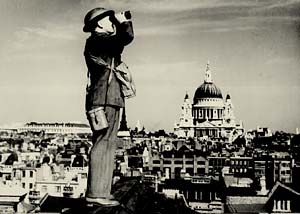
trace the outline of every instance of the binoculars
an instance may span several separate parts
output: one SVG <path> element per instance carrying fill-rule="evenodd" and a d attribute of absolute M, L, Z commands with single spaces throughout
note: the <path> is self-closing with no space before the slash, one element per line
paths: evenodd
<path fill-rule="evenodd" d="M 114 21 L 122 22 L 122 21 L 131 19 L 132 17 L 131 12 L 129 11 L 122 11 L 124 12 L 116 13 L 115 12 L 114 16 L 110 16 L 110 20 L 114 23 Z"/>
<path fill-rule="evenodd" d="M 129 11 L 122 11 L 124 12 L 117 13 L 116 16 L 122 16 L 126 19 L 129 20 L 127 19 L 131 19 L 132 15 L 131 17 L 131 12 Z"/>

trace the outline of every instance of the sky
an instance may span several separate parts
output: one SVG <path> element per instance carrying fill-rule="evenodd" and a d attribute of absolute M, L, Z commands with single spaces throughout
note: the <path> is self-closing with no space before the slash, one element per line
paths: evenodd
<path fill-rule="evenodd" d="M 0 98 L 1 102 L 0 115 L 0 124 L 35 121 L 40 122 L 60 122 L 79 121 L 87 123 L 84 109 L 86 77 L 87 70 L 83 56 L 83 50 L 88 34 L 82 31 L 84 15 L 92 8 L 103 7 L 120 11 L 128 10 L 132 12 L 135 36 L 134 41 L 125 48 L 122 57 L 132 72 L 137 89 L 137 97 L 126 100 L 126 109 L 128 125 L 133 128 L 138 120 L 149 131 L 161 129 L 173 131 L 174 122 L 179 118 L 184 97 L 187 92 L 192 99 L 197 88 L 203 83 L 206 64 L 209 60 L 214 83 L 221 89 L 224 98 L 228 92 L 234 105 L 237 121 L 242 120 L 246 130 L 259 126 L 277 130 L 295 132 L 296 127 L 300 127 L 300 11 L 300 0 L 151 0 L 123 0 L 1 0 L 0 5 Z"/>

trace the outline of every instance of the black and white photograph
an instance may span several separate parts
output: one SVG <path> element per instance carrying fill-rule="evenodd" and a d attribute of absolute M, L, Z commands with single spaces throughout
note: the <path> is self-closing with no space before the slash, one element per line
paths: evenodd
<path fill-rule="evenodd" d="M 199 214 L 246 213 L 256 214 L 269 213 L 300 213 L 300 0 L 79 0 L 0 0 L 0 103 L 0 214 L 16 213 L 65 214 Z"/>

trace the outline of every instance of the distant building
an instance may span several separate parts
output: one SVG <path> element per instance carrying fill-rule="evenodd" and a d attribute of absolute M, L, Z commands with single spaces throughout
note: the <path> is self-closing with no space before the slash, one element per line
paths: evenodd
<path fill-rule="evenodd" d="M 26 195 L 26 192 L 18 187 L 15 186 L 13 187 L 2 186 L 0 183 L 0 213 L 27 213 L 27 211 L 24 205 L 24 199 Z"/>
<path fill-rule="evenodd" d="M 234 113 L 234 108 L 229 94 L 228 93 L 224 102 L 223 97 L 221 90 L 213 83 L 210 67 L 209 69 L 209 64 L 207 64 L 205 75 L 205 79 L 203 84 L 199 86 L 195 92 L 193 103 L 190 101 L 188 94 L 186 94 L 182 108 L 179 123 L 176 123 L 174 129 L 174 134 L 180 137 L 186 138 L 191 137 L 204 137 L 206 136 L 210 138 L 224 138 L 231 142 L 239 135 L 243 133 L 244 129 L 242 123 L 238 124 L 236 123 Z"/>
<path fill-rule="evenodd" d="M 39 192 L 42 198 L 46 193 L 52 196 L 78 197 L 83 196 L 85 193 L 87 183 L 87 179 L 88 167 L 61 167 L 60 169 L 48 172 L 45 172 L 45 169 L 39 168 L 37 172 L 36 186 L 35 190 Z"/>
<path fill-rule="evenodd" d="M 122 115 L 120 123 L 120 126 L 118 131 L 117 136 L 120 140 L 119 147 L 124 147 L 122 148 L 128 149 L 132 147 L 132 137 L 129 129 L 127 125 L 126 114 L 126 110 L 124 107 L 122 110 Z"/>
<path fill-rule="evenodd" d="M 273 175 L 274 183 L 277 181 L 281 181 L 282 183 L 287 184 L 292 183 L 292 159 L 288 158 L 289 159 L 278 158 L 274 158 L 274 165 L 273 170 L 274 168 Z"/>
<path fill-rule="evenodd" d="M 148 166 L 150 171 L 154 172 L 152 173 L 162 172 L 164 176 L 168 179 L 173 179 L 183 177 L 187 175 L 190 176 L 199 175 L 203 175 L 208 174 L 208 162 L 206 158 L 196 153 L 190 149 L 185 145 L 177 150 L 165 151 L 160 154 L 150 156 L 149 162 Z"/>
<path fill-rule="evenodd" d="M 299 213 L 300 211 L 299 200 L 300 202 L 300 193 L 285 185 L 279 182 L 277 182 L 270 191 L 267 195 L 263 196 L 259 195 L 249 196 L 227 196 L 226 200 L 225 211 L 227 213 Z"/>
<path fill-rule="evenodd" d="M 25 167 L 17 169 L 15 171 L 16 174 L 21 173 L 19 174 L 20 178 L 21 186 L 27 193 L 35 187 L 36 179 L 36 173 L 37 169 L 32 167 Z M 17 176 L 16 178 L 18 178 Z"/>
<path fill-rule="evenodd" d="M 272 133 L 270 129 L 266 127 L 264 127 L 256 126 L 258 127 L 254 130 L 249 130 L 248 133 L 253 135 L 255 137 L 271 137 L 272 135 Z"/>
<path fill-rule="evenodd" d="M 18 128 L 18 133 L 25 132 L 43 132 L 47 134 L 88 134 L 92 133 L 90 128 L 87 124 L 77 123 L 45 123 L 29 122 L 31 123 L 26 123 L 25 125 Z"/>
<path fill-rule="evenodd" d="M 251 175 L 254 175 L 253 168 L 253 158 L 251 157 L 230 157 L 230 173 L 232 173 L 235 175 L 249 177 L 254 177 Z"/>
<path fill-rule="evenodd" d="M 193 176 L 189 179 L 173 180 L 166 180 L 162 186 L 163 191 L 168 197 L 172 198 L 176 198 L 183 197 L 187 203 L 190 208 L 200 213 L 224 213 L 224 199 L 222 191 L 222 185 L 219 181 L 215 180 L 210 177 L 206 176 Z"/>

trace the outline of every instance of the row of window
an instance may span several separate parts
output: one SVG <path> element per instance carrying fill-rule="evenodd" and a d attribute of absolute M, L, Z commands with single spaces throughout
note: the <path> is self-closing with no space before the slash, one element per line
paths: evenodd
<path fill-rule="evenodd" d="M 174 164 L 181 164 L 182 166 L 183 162 L 182 160 L 176 160 L 175 159 Z M 204 161 L 197 161 L 197 165 L 206 165 L 206 162 Z M 172 164 L 172 161 L 170 160 L 165 160 L 164 159 L 163 164 Z M 155 164 L 159 164 L 161 163 L 160 160 L 153 160 L 152 163 Z M 193 165 L 194 163 L 194 161 L 185 161 L 186 164 Z"/>
<path fill-rule="evenodd" d="M 33 183 L 29 183 L 29 189 L 32 189 L 34 185 Z M 22 183 L 22 188 L 25 189 L 26 188 L 26 184 L 24 183 Z"/>
<path fill-rule="evenodd" d="M 72 133 L 81 132 L 86 130 L 86 128 L 76 129 L 56 129 L 52 128 L 45 130 L 47 129 L 32 128 L 28 129 L 24 128 L 26 129 L 20 129 L 20 131 L 28 131 L 37 132 L 44 131 L 46 130 L 47 132 L 58 133 Z"/>
<path fill-rule="evenodd" d="M 290 175 L 291 174 L 291 170 L 281 170 L 280 173 L 282 175 Z M 277 174 L 279 174 L 279 170 L 277 168 L 275 171 L 275 174 L 279 175 Z"/>
<path fill-rule="evenodd" d="M 245 160 L 231 160 L 231 165 L 243 165 L 245 166 L 249 165 L 249 161 Z"/>
<path fill-rule="evenodd" d="M 247 173 L 247 168 L 230 168 L 230 172 L 239 173 Z"/>
<path fill-rule="evenodd" d="M 62 187 L 60 186 L 55 186 L 55 190 L 57 193 L 61 193 L 62 191 Z M 42 185 L 41 189 L 43 193 L 44 192 L 47 192 L 48 190 L 48 186 L 46 185 Z M 72 186 L 68 187 L 66 187 L 65 185 L 64 190 L 73 190 L 73 187 Z"/>
<path fill-rule="evenodd" d="M 192 112 L 192 116 L 196 118 L 213 118 L 218 119 L 216 118 L 221 118 L 222 114 L 223 116 L 223 111 L 220 109 L 197 109 Z"/>
<path fill-rule="evenodd" d="M 226 164 L 226 160 L 224 159 L 209 159 L 209 165 L 213 166 L 214 165 L 220 165 L 224 166 Z"/>
<path fill-rule="evenodd" d="M 194 190 L 196 191 L 185 191 L 184 194 L 186 198 L 187 199 L 199 201 L 205 200 L 212 201 L 217 199 L 221 199 L 217 196 L 217 193 L 216 192 L 204 191 L 200 191 Z"/>
<path fill-rule="evenodd" d="M 290 167 L 290 163 L 278 162 L 276 162 L 275 165 L 275 167 L 279 167 L 280 164 L 281 166 L 282 167 Z"/>
<path fill-rule="evenodd" d="M 274 213 L 276 211 L 290 211 L 290 200 L 274 200 L 274 204 L 273 209 Z"/>
<path fill-rule="evenodd" d="M 209 161 L 209 165 L 211 166 L 218 167 L 218 166 L 222 167 L 229 164 L 226 164 L 226 160 L 224 159 L 214 159 L 216 160 L 210 159 Z M 246 167 L 250 165 L 248 160 L 231 160 L 231 166 L 244 166 Z M 283 175 L 289 175 L 291 174 L 291 170 L 280 170 L 280 173 Z M 180 160 L 174 160 L 173 163 L 175 164 L 182 165 L 184 161 Z M 205 166 L 206 165 L 206 161 L 196 161 L 197 165 L 201 165 Z M 193 165 L 194 165 L 194 161 L 188 160 L 184 162 L 186 163 L 184 164 Z M 172 164 L 172 160 L 163 160 L 163 164 Z M 153 160 L 152 163 L 155 164 L 161 164 L 161 160 Z M 279 170 L 277 169 L 275 169 L 275 174 L 279 174 Z"/>
<path fill-rule="evenodd" d="M 235 160 L 231 161 L 231 165 L 247 166 L 249 165 L 249 161 L 245 161 L 241 160 L 237 161 L 237 160 L 234 161 Z M 225 160 L 220 160 L 221 159 L 217 160 L 209 160 L 209 165 L 225 165 Z M 170 164 L 173 162 L 170 160 L 165 160 L 164 159 L 163 164 Z M 200 165 L 205 165 L 206 161 L 197 161 L 197 164 Z M 183 164 L 183 161 L 181 160 L 175 160 L 174 163 L 177 164 Z M 153 164 L 160 164 L 160 160 L 153 160 Z M 189 164 L 194 164 L 194 161 L 187 161 L 184 163 Z"/>
<path fill-rule="evenodd" d="M 32 178 L 34 174 L 35 173 L 31 170 L 30 172 L 29 170 L 29 177 L 31 177 Z M 23 171 L 22 172 L 22 177 L 26 177 L 26 170 L 25 170 Z"/>
<path fill-rule="evenodd" d="M 164 172 L 168 171 L 166 170 L 168 169 L 170 173 L 180 174 L 182 169 L 182 167 L 175 167 L 174 171 L 171 171 L 171 168 L 167 167 L 166 167 L 161 170 Z M 185 168 L 186 173 L 189 173 L 190 175 L 194 175 L 194 168 L 186 167 L 188 168 Z M 197 168 L 196 173 L 197 174 L 201 174 L 201 175 L 205 174 L 205 168 Z M 160 167 L 153 167 L 153 172 L 157 172 L 161 171 Z"/>

